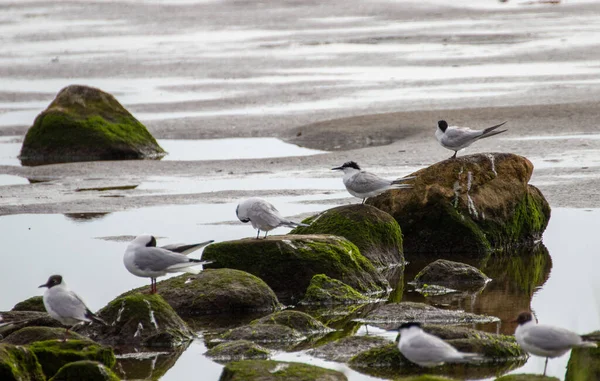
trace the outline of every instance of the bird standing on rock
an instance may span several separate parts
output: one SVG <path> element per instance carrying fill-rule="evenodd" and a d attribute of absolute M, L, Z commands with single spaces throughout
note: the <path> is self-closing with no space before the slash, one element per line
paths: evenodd
<path fill-rule="evenodd" d="M 395 180 L 387 180 L 367 171 L 361 170 L 360 166 L 354 161 L 345 162 L 341 167 L 332 168 L 332 170 L 342 170 L 344 173 L 343 182 L 348 192 L 355 197 L 362 198 L 362 204 L 365 203 L 366 198 L 376 196 L 390 189 L 395 189 L 412 188 L 412 184 L 403 184 L 402 182 L 416 178 L 415 176 L 407 177 Z"/>
<path fill-rule="evenodd" d="M 137 276 L 151 278 L 151 294 L 157 293 L 156 282 L 156 278 L 168 274 L 166 273 L 188 272 L 194 274 L 198 274 L 201 270 L 192 266 L 207 264 L 212 262 L 189 258 L 186 255 L 207 245 L 215 241 L 211 240 L 196 244 L 187 245 L 181 244 L 168 245 L 163 247 L 156 247 L 156 237 L 146 234 L 137 237 L 129 244 L 125 252 L 123 260 L 126 268 L 129 272 Z"/>
<path fill-rule="evenodd" d="M 48 289 L 44 292 L 43 301 L 46 310 L 50 316 L 62 324 L 67 326 L 63 341 L 66 341 L 70 330 L 75 326 L 81 323 L 94 321 L 106 326 L 105 322 L 89 310 L 81 298 L 75 293 L 68 288 L 61 275 L 51 275 L 45 284 L 40 285 L 39 288 L 45 287 Z"/>
<path fill-rule="evenodd" d="M 546 376 L 546 370 L 549 358 L 553 358 L 561 356 L 574 347 L 594 348 L 598 347 L 596 343 L 584 341 L 581 336 L 573 332 L 563 328 L 546 325 L 538 324 L 534 321 L 531 312 L 523 312 L 518 315 L 516 321 L 518 325 L 515 331 L 515 337 L 518 344 L 527 352 L 534 355 L 546 358 L 543 375 Z"/>
<path fill-rule="evenodd" d="M 477 130 L 467 127 L 449 126 L 445 120 L 440 120 L 438 123 L 438 127 L 436 130 L 435 135 L 439 143 L 445 148 L 454 151 L 454 154 L 451 159 L 456 157 L 458 151 L 467 147 L 478 140 L 496 135 L 504 132 L 508 130 L 494 131 L 499 127 L 507 123 L 506 121 L 491 127 L 486 128 L 482 130 Z"/>
<path fill-rule="evenodd" d="M 258 239 L 261 230 L 265 232 L 265 239 L 267 236 L 268 232 L 280 226 L 284 226 L 292 228 L 299 226 L 310 226 L 306 224 L 294 222 L 283 217 L 277 209 L 270 203 L 263 199 L 257 197 L 253 197 L 244 200 L 239 203 L 236 209 L 236 214 L 239 220 L 244 223 L 251 222 L 253 228 L 258 230 L 256 239 Z"/>

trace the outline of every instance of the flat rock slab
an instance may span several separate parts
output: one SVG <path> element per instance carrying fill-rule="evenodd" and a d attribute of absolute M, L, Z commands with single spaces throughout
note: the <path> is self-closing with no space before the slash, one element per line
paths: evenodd
<path fill-rule="evenodd" d="M 313 349 L 308 351 L 308 354 L 315 357 L 322 358 L 329 361 L 346 362 L 356 355 L 369 349 L 389 344 L 389 341 L 383 338 L 374 336 L 349 336 Z"/>
<path fill-rule="evenodd" d="M 224 381 L 286 381 L 290 380 L 297 381 L 347 381 L 346 376 L 342 373 L 332 370 L 301 363 L 293 363 L 265 360 L 247 360 L 245 361 L 231 362 L 226 365 L 219 380 Z"/>
<path fill-rule="evenodd" d="M 206 352 L 206 356 L 207 356 L 218 362 L 227 362 L 245 360 L 264 360 L 269 358 L 270 354 L 269 350 L 259 345 L 247 340 L 237 340 L 235 341 L 222 343 L 212 348 Z"/>
<path fill-rule="evenodd" d="M 38 327 L 33 326 L 29 327 L 25 327 L 12 333 L 0 341 L 0 342 L 15 345 L 27 345 L 37 341 L 56 340 L 62 340 L 65 335 L 65 328 L 53 327 Z M 81 340 L 93 342 L 92 340 L 75 332 L 69 332 L 69 339 Z"/>
<path fill-rule="evenodd" d="M 250 325 L 257 324 L 278 324 L 286 326 L 295 330 L 301 333 L 310 335 L 311 334 L 328 333 L 334 330 L 329 328 L 313 317 L 305 313 L 291 310 L 285 310 L 276 312 L 251 322 Z"/>

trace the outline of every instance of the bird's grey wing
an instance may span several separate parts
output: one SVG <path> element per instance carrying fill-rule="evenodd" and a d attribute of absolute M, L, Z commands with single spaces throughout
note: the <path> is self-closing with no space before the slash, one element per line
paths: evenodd
<path fill-rule="evenodd" d="M 352 190 L 358 193 L 367 193 L 383 189 L 390 186 L 392 182 L 389 180 L 380 177 L 374 174 L 369 172 L 364 171 L 359 173 L 353 178 L 351 186 Z"/>
<path fill-rule="evenodd" d="M 254 203 L 251 208 L 250 212 L 251 219 L 254 217 L 259 219 L 270 226 L 277 227 L 284 219 L 276 208 L 271 204 L 262 200 Z"/>
<path fill-rule="evenodd" d="M 161 246 L 160 248 L 173 252 L 188 255 L 193 252 L 215 241 L 212 240 L 204 242 L 193 244 L 186 244 L 178 243 Z"/>
<path fill-rule="evenodd" d="M 537 325 L 530 328 L 524 336 L 524 341 L 531 345 L 548 350 L 557 350 L 569 348 L 580 343 L 582 338 L 578 334 L 562 328 L 542 325 Z"/>
<path fill-rule="evenodd" d="M 134 258 L 134 264 L 142 270 L 158 271 L 162 271 L 173 265 L 190 262 L 190 261 L 186 256 L 157 247 L 144 247 L 136 252 Z"/>
<path fill-rule="evenodd" d="M 474 130 L 466 127 L 450 127 L 446 129 L 443 140 L 443 143 L 452 146 L 461 146 L 470 142 L 477 139 L 482 136 L 483 132 L 478 130 Z"/>
<path fill-rule="evenodd" d="M 52 293 L 47 296 L 47 300 L 53 311 L 60 316 L 74 318 L 80 320 L 89 320 L 87 316 L 88 309 L 82 299 L 76 294 L 70 291 L 66 291 L 68 292 Z"/>
<path fill-rule="evenodd" d="M 413 338 L 408 342 L 410 343 L 409 347 L 412 357 L 420 362 L 439 362 L 448 360 L 457 357 L 458 351 L 449 344 L 435 336 L 424 334 Z"/>

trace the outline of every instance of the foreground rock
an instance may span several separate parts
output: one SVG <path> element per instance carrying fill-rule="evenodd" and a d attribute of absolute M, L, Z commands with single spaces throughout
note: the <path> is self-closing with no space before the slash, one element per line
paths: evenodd
<path fill-rule="evenodd" d="M 298 227 L 292 230 L 289 234 L 323 234 L 340 236 L 346 238 L 357 246 L 362 254 L 367 258 L 377 267 L 385 267 L 395 264 L 400 264 L 404 262 L 402 247 L 402 233 L 400 227 L 391 215 L 376 208 L 367 205 L 353 204 L 330 209 L 302 221 L 310 226 L 304 227 Z"/>
<path fill-rule="evenodd" d="M 600 348 L 576 348 L 571 351 L 571 355 L 567 367 L 567 372 L 565 377 L 565 381 L 575 381 L 600 380 Z M 586 336 L 586 340 L 600 339 L 600 332 L 596 332 Z"/>
<path fill-rule="evenodd" d="M 187 325 L 165 301 L 159 294 L 152 295 L 132 294 L 115 299 L 97 313 L 109 326 L 103 326 L 96 324 L 85 328 L 84 332 L 88 333 L 91 338 L 101 343 L 111 345 L 126 345 L 156 347 L 173 347 L 181 345 L 193 339 L 194 335 Z"/>
<path fill-rule="evenodd" d="M 58 321 L 50 317 L 46 312 L 26 311 L 9 311 L 7 312 L 0 312 L 1 321 L 0 328 L 0 339 L 4 338 L 17 331 L 25 327 L 33 326 L 44 327 L 63 327 Z"/>
<path fill-rule="evenodd" d="M 215 261 L 207 267 L 220 268 L 234 268 L 254 274 L 266 282 L 280 298 L 300 299 L 304 294 L 313 276 L 321 273 L 342 281 L 363 293 L 383 293 L 387 291 L 388 283 L 376 270 L 369 260 L 363 256 L 355 245 L 342 237 L 319 235 L 286 235 L 284 236 L 274 236 L 263 239 L 250 238 L 234 241 L 222 242 L 210 245 L 203 251 L 203 259 Z"/>
<path fill-rule="evenodd" d="M 350 286 L 336 279 L 333 279 L 323 274 L 318 274 L 313 276 L 304 296 L 300 303 L 308 305 L 323 305 L 346 304 L 355 304 L 368 302 L 369 298 L 361 294 Z"/>
<path fill-rule="evenodd" d="M 292 363 L 264 360 L 249 360 L 229 363 L 224 368 L 219 381 L 281 381 L 285 380 L 304 381 L 346 381 L 347 379 L 342 373 L 335 371 L 301 363 Z"/>
<path fill-rule="evenodd" d="M 322 358 L 329 361 L 346 362 L 359 353 L 364 352 L 370 349 L 384 346 L 389 344 L 389 341 L 383 338 L 374 336 L 349 336 L 313 349 L 308 351 L 308 354 L 315 357 Z"/>
<path fill-rule="evenodd" d="M 355 320 L 364 323 L 368 323 L 388 330 L 397 328 L 401 323 L 415 321 L 425 324 L 448 324 L 455 325 L 460 324 L 487 323 L 500 321 L 498 318 L 491 316 L 479 315 L 458 310 L 446 310 L 434 307 L 423 303 L 407 302 L 401 302 L 382 305 L 362 318 Z"/>
<path fill-rule="evenodd" d="M 36 355 L 45 375 L 49 378 L 53 376 L 65 365 L 72 362 L 83 360 L 88 360 L 100 362 L 110 368 L 112 368 L 116 361 L 114 354 L 111 348 L 101 346 L 95 343 L 88 341 L 70 340 L 65 342 L 53 340 L 36 342 L 27 347 Z"/>
<path fill-rule="evenodd" d="M 278 324 L 265 324 L 255 323 L 257 324 L 246 325 L 232 329 L 226 332 L 220 337 L 220 341 L 229 341 L 244 340 L 264 344 L 282 344 L 286 345 L 292 343 L 298 342 L 306 339 L 306 336 L 294 329 L 284 325 Z"/>
<path fill-rule="evenodd" d="M 47 109 L 37 116 L 32 127 L 28 131 L 21 150 L 20 159 L 24 165 L 37 165 L 66 162 L 83 161 L 136 159 L 162 157 L 165 153 L 145 127 L 136 119 L 111 95 L 95 88 L 77 85 L 71 85 L 61 90 Z"/>
<path fill-rule="evenodd" d="M 249 323 L 252 325 L 257 324 L 278 324 L 286 326 L 304 334 L 308 334 L 327 333 L 332 331 L 332 330 L 313 317 L 305 313 L 291 310 L 284 311 L 280 311 L 266 316 Z"/>
<path fill-rule="evenodd" d="M 417 287 L 422 287 L 425 285 L 436 285 L 458 290 L 473 291 L 483 288 L 490 279 L 482 272 L 478 269 L 467 264 L 441 259 L 440 259 L 428 265 L 416 275 L 414 282 Z"/>
<path fill-rule="evenodd" d="M 46 312 L 43 302 L 43 296 L 34 296 L 18 303 L 13 307 L 11 311 L 29 311 Z"/>
<path fill-rule="evenodd" d="M 79 381 L 83 380 L 90 381 L 119 381 L 119 378 L 113 373 L 111 369 L 107 367 L 103 364 L 95 361 L 83 360 L 85 361 L 78 361 L 67 364 L 60 369 L 49 381 Z"/>
<path fill-rule="evenodd" d="M 442 254 L 451 259 L 448 255 L 455 253 L 469 253 L 482 255 L 493 249 L 500 249 L 540 240 L 550 218 L 550 207 L 541 193 L 536 187 L 528 185 L 533 169 L 531 162 L 525 158 L 514 154 L 492 153 L 464 156 L 446 160 L 415 172 L 414 188 L 407 190 L 393 190 L 369 199 L 367 203 L 391 214 L 403 228 L 405 253 L 419 253 L 433 255 L 437 258 Z"/>
<path fill-rule="evenodd" d="M 236 341 L 222 343 L 212 348 L 206 352 L 206 356 L 213 358 L 213 360 L 227 362 L 245 360 L 261 360 L 268 359 L 270 352 L 266 349 L 256 344 L 246 340 L 238 340 Z"/>
<path fill-rule="evenodd" d="M 273 290 L 261 279 L 247 272 L 225 268 L 223 269 L 207 269 L 196 275 L 185 274 L 159 282 L 157 286 L 160 294 L 180 316 L 188 317 L 224 313 L 232 313 L 269 312 L 279 308 L 280 304 Z M 134 291 L 143 291 L 143 287 Z"/>
<path fill-rule="evenodd" d="M 46 379 L 39 363 L 34 353 L 26 347 L 19 347 L 7 344 L 0 344 L 0 380 L 7 381 L 20 381 L 24 380 L 33 381 L 43 381 Z"/>
<path fill-rule="evenodd" d="M 513 374 L 511 375 L 503 376 L 495 380 L 498 381 L 560 381 L 557 377 L 550 377 L 541 375 L 531 374 Z"/>
<path fill-rule="evenodd" d="M 37 341 L 56 340 L 62 340 L 65 335 L 65 328 L 51 327 L 37 327 L 25 327 L 12 333 L 1 341 L 2 343 L 6 343 L 14 345 L 27 345 Z M 75 332 L 69 332 L 69 339 L 92 341 L 90 339 Z"/>

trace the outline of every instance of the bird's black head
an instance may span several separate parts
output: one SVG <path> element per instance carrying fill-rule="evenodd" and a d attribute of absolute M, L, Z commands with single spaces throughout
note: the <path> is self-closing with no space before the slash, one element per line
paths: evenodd
<path fill-rule="evenodd" d="M 154 236 L 150 236 L 150 240 L 146 243 L 146 247 L 155 247 L 157 246 L 157 242 L 155 237 Z"/>
<path fill-rule="evenodd" d="M 404 323 L 398 327 L 398 331 L 399 331 L 413 327 L 417 327 L 421 328 L 421 323 L 417 322 L 406 322 L 408 323 Z"/>
<path fill-rule="evenodd" d="M 38 288 L 47 287 L 47 288 L 51 288 L 62 283 L 62 276 L 60 275 L 53 275 L 51 276 L 50 276 L 46 283 L 39 286 Z"/>
<path fill-rule="evenodd" d="M 357 163 L 353 161 L 349 161 L 345 163 L 342 166 L 331 169 L 334 170 L 342 170 L 345 168 L 353 168 L 357 170 L 359 170 L 361 169 Z"/>
<path fill-rule="evenodd" d="M 526 311 L 520 313 L 517 318 L 516 321 L 519 325 L 521 325 L 533 320 L 533 316 L 530 311 Z"/>
<path fill-rule="evenodd" d="M 250 218 L 244 217 L 240 217 L 239 213 L 240 205 L 238 204 L 236 208 L 236 215 L 241 222 L 245 223 L 250 222 Z"/>
<path fill-rule="evenodd" d="M 438 120 L 438 126 L 442 132 L 445 132 L 448 127 L 448 123 L 444 120 L 440 120 L 439 122 Z"/>

